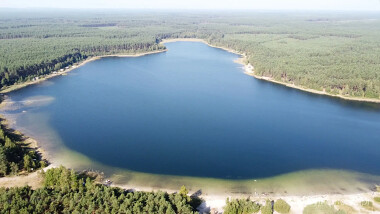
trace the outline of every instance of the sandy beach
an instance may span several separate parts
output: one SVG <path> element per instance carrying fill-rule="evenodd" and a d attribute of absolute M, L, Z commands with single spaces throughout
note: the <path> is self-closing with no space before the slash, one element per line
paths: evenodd
<path fill-rule="evenodd" d="M 273 200 L 282 199 L 286 201 L 291 207 L 290 213 L 295 214 L 301 213 L 306 206 L 317 203 L 322 203 L 324 202 L 330 205 L 334 205 L 337 210 L 341 207 L 333 204 L 338 201 L 341 202 L 351 211 L 346 213 L 380 213 L 380 204 L 373 202 L 376 211 L 370 211 L 361 206 L 359 202 L 366 201 L 373 201 L 373 197 L 380 197 L 380 192 L 373 192 L 350 194 L 325 194 L 305 196 L 271 195 L 270 196 L 264 195 L 231 194 L 227 193 L 217 194 L 209 194 L 205 193 L 197 194 L 199 192 L 189 191 L 189 195 L 196 195 L 202 198 L 204 202 L 198 209 L 202 212 L 216 211 L 221 214 L 226 203 L 227 198 L 233 199 L 244 198 L 248 198 L 253 201 L 254 201 L 264 205 L 266 200 Z M 19 187 L 27 185 L 31 186 L 33 188 L 37 188 L 42 186 L 42 180 L 38 172 L 34 172 L 27 175 L 0 178 L 0 187 Z M 141 191 L 145 191 L 149 192 L 154 191 L 164 191 L 170 193 L 176 193 L 178 190 L 129 185 L 118 185 L 110 185 L 113 187 L 118 187 L 126 190 Z M 50 165 L 43 170 L 45 171 L 56 166 L 54 165 Z"/>
<path fill-rule="evenodd" d="M 276 195 L 276 194 L 268 196 L 264 195 L 254 195 L 226 193 L 220 194 L 202 194 L 198 195 L 204 200 L 204 203 L 200 206 L 199 210 L 206 212 L 212 210 L 221 213 L 223 212 L 223 209 L 226 204 L 226 199 L 229 198 L 231 199 L 248 198 L 261 204 L 265 204 L 266 200 L 273 200 L 282 199 L 286 201 L 291 207 L 291 213 L 295 214 L 302 213 L 303 209 L 308 205 L 325 202 L 330 205 L 334 205 L 335 202 L 339 201 L 353 209 L 351 213 L 380 213 L 380 204 L 376 204 L 374 201 L 374 206 L 377 210 L 373 212 L 367 210 L 360 205 L 360 202 L 365 201 L 373 201 L 373 197 L 380 197 L 380 192 L 368 192 L 366 193 L 344 194 L 324 194 L 305 196 L 297 196 L 299 195 L 290 196 Z M 165 189 L 140 186 L 120 185 L 110 185 L 116 187 L 128 190 L 139 191 L 164 191 L 170 193 L 174 193 L 179 190 Z M 189 195 L 198 194 L 198 193 L 193 191 L 189 191 Z M 335 208 L 339 209 L 339 207 L 335 205 Z"/>

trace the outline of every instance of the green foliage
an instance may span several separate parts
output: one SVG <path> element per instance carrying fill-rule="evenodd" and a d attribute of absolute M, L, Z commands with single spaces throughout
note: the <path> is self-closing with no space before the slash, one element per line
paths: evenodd
<path fill-rule="evenodd" d="M 110 187 L 94 183 L 90 178 L 85 175 L 76 173 L 63 167 L 48 169 L 46 173 L 42 173 L 44 180 L 44 187 L 34 190 L 29 187 L 15 188 L 0 188 L 0 213 L 83 213 L 127 213 L 131 214 L 148 213 L 178 214 L 196 213 L 195 208 L 191 206 L 186 197 L 180 194 L 170 194 L 163 192 L 128 192 L 119 188 Z"/>
<path fill-rule="evenodd" d="M 229 200 L 229 198 L 227 198 L 226 205 L 224 208 L 224 213 L 227 214 L 248 214 L 255 213 L 259 212 L 260 208 L 260 206 L 259 204 L 248 199 L 235 199 Z"/>
<path fill-rule="evenodd" d="M 273 210 L 272 203 L 271 201 L 267 200 L 265 206 L 262 206 L 261 209 L 261 214 L 273 214 Z"/>
<path fill-rule="evenodd" d="M 356 213 L 357 213 L 355 209 L 352 207 L 340 201 L 337 201 L 334 203 L 341 213 L 351 214 Z"/>
<path fill-rule="evenodd" d="M 279 213 L 284 213 L 282 214 L 288 213 L 290 212 L 290 208 L 291 208 L 289 204 L 285 201 L 282 199 L 277 199 L 279 200 L 275 201 L 274 206 L 274 210 Z"/>
<path fill-rule="evenodd" d="M 236 50 L 247 54 L 248 62 L 254 64 L 256 75 L 269 77 L 284 82 L 331 93 L 357 97 L 380 98 L 380 39 L 380 20 L 378 14 L 318 13 L 277 14 L 273 13 L 232 13 L 227 15 L 220 13 L 207 14 L 197 13 L 172 14 L 168 13 L 134 13 L 128 14 L 115 12 L 88 12 L 80 14 L 70 11 L 57 11 L 50 13 L 42 11 L 38 13 L 18 11 L 3 10 L 0 16 L 0 88 L 48 74 L 53 71 L 72 65 L 92 56 L 122 53 L 134 53 L 164 49 L 159 43 L 164 38 L 201 38 L 212 44 Z"/>
<path fill-rule="evenodd" d="M 378 203 L 380 203 L 380 197 L 374 197 L 374 201 Z"/>
<path fill-rule="evenodd" d="M 179 194 L 183 197 L 187 199 L 187 202 L 190 202 L 191 200 L 191 199 L 188 195 L 189 192 L 188 191 L 184 185 L 182 185 L 180 189 Z"/>
<path fill-rule="evenodd" d="M 305 207 L 303 211 L 303 214 L 341 214 L 345 213 L 345 212 L 341 210 L 337 211 L 331 204 L 331 206 L 329 205 L 325 202 L 317 202 L 319 203 L 312 204 Z"/>
<path fill-rule="evenodd" d="M 0 177 L 11 175 L 16 175 L 20 172 L 25 171 L 29 172 L 34 171 L 42 167 L 47 165 L 45 161 L 32 149 L 28 148 L 22 141 L 22 136 L 14 133 L 6 129 L 4 125 L 0 124 Z"/>
<path fill-rule="evenodd" d="M 375 211 L 375 209 L 372 202 L 370 201 L 363 201 L 359 203 L 361 204 L 360 205 L 364 208 L 371 211 Z"/>
<path fill-rule="evenodd" d="M 187 196 L 188 195 L 188 191 L 184 185 L 182 186 L 181 187 L 179 193 L 180 194 L 183 196 Z"/>

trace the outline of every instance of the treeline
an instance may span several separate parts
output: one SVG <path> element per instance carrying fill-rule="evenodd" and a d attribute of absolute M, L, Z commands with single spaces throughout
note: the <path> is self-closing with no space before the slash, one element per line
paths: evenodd
<path fill-rule="evenodd" d="M 0 46 L 0 50 L 4 50 L 2 57 L 0 53 L 0 88 L 12 85 L 18 83 L 32 80 L 34 77 L 46 75 L 72 65 L 93 56 L 121 53 L 137 53 L 145 51 L 151 51 L 164 49 L 164 46 L 156 44 L 154 40 L 150 42 L 130 40 L 132 41 L 115 41 L 123 39 L 109 39 L 109 43 L 101 38 L 89 40 L 82 38 L 69 38 L 65 39 L 61 38 L 52 39 L 46 39 L 49 40 L 31 38 L 29 39 L 13 39 L 5 42 L 0 40 L 6 46 Z M 6 52 L 5 48 L 11 47 L 13 52 Z"/>
<path fill-rule="evenodd" d="M 42 175 L 44 179 L 43 187 L 34 190 L 29 187 L 0 188 L 0 213 L 17 213 L 21 214 L 36 213 L 71 213 L 75 214 L 90 213 L 92 214 L 97 213 L 118 213 L 125 214 L 154 213 L 173 214 L 177 213 L 181 214 L 196 213 L 196 207 L 198 207 L 201 201 L 199 198 L 192 198 L 187 195 L 187 190 L 183 187 L 178 193 L 170 194 L 163 192 L 130 192 L 119 188 L 111 187 L 96 183 L 92 178 L 85 174 L 78 174 L 63 167 L 46 170 Z"/>
<path fill-rule="evenodd" d="M 83 55 L 79 52 L 75 52 L 77 53 L 69 54 L 65 55 L 52 60 L 48 62 L 43 62 L 25 66 L 23 65 L 18 66 L 9 68 L 5 66 L 0 67 L 0 73 L 3 74 L 0 84 L 1 84 L 1 87 L 12 85 L 16 83 L 32 80 L 34 77 L 45 75 L 50 73 L 53 71 L 57 71 L 66 67 L 74 64 L 82 60 L 87 58 L 87 56 Z"/>
<path fill-rule="evenodd" d="M 44 75 L 63 66 L 58 65 L 50 66 L 56 62 L 68 65 L 92 56 L 120 53 L 133 53 L 163 49 L 159 42 L 166 38 L 203 38 L 212 44 L 234 49 L 246 53 L 248 57 L 248 62 L 253 64 L 257 75 L 269 77 L 276 80 L 330 93 L 348 96 L 380 99 L 380 19 L 380 15 L 375 13 L 360 14 L 304 13 L 230 13 L 226 14 L 193 12 L 177 14 L 160 12 L 152 13 L 138 13 L 104 12 L 99 17 L 99 12 L 88 12 L 80 14 L 68 10 L 55 13 L 45 13 L 35 14 L 31 12 L 25 14 L 16 11 L 0 14 L 0 88 L 30 79 L 38 75 Z M 73 55 L 78 55 L 71 60 Z"/>
<path fill-rule="evenodd" d="M 10 131 L 2 124 L 0 124 L 0 178 L 9 175 L 16 175 L 21 172 L 30 172 L 46 166 L 48 164 L 43 160 L 41 158 L 35 150 L 28 147 L 23 141 L 22 136 L 14 133 Z"/>
<path fill-rule="evenodd" d="M 155 33 L 160 31 L 154 26 L 146 28 L 142 25 L 138 27 L 133 21 L 126 26 L 121 23 L 121 18 L 109 24 L 110 19 L 99 19 L 96 14 L 88 15 L 78 15 L 74 13 L 69 14 L 65 13 L 51 13 L 42 15 L 33 13 L 16 13 L 4 11 L 0 16 L 0 89 L 18 83 L 31 80 L 35 77 L 42 76 L 74 64 L 93 56 L 116 54 L 130 54 L 165 49 L 165 47 L 157 43 Z M 62 18 L 67 15 L 69 18 Z"/>

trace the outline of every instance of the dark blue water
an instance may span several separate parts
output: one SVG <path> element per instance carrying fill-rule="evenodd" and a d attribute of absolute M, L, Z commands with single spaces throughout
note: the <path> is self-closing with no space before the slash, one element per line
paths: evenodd
<path fill-rule="evenodd" d="M 168 52 L 134 58 L 106 58 L 89 63 L 73 71 L 69 75 L 52 79 L 53 84 L 36 85 L 8 94 L 13 101 L 21 101 L 33 96 L 46 96 L 55 98 L 53 102 L 45 106 L 28 108 L 26 114 L 39 113 L 49 116 L 49 124 L 60 136 L 67 147 L 104 164 L 142 172 L 164 174 L 237 179 L 267 177 L 300 170 L 325 168 L 350 170 L 380 175 L 380 104 L 360 103 L 311 94 L 271 83 L 258 80 L 243 73 L 242 66 L 233 62 L 238 56 L 219 49 L 212 48 L 202 43 L 188 42 L 167 43 Z"/>

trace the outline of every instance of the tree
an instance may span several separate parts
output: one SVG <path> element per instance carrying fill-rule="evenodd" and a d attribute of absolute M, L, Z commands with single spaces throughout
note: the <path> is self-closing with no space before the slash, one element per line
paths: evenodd
<path fill-rule="evenodd" d="M 2 176 L 6 176 L 8 173 L 8 161 L 7 161 L 3 146 L 0 143 L 0 177 Z"/>
<path fill-rule="evenodd" d="M 17 175 L 17 174 L 19 170 L 19 168 L 17 164 L 13 162 L 11 162 L 10 165 L 10 173 L 13 175 Z"/>
<path fill-rule="evenodd" d="M 32 159 L 29 154 L 28 154 L 24 156 L 23 161 L 24 159 L 23 165 L 24 163 L 24 169 L 29 172 L 32 170 L 32 166 L 33 162 Z"/>
<path fill-rule="evenodd" d="M 184 185 L 182 185 L 180 189 L 179 194 L 185 197 L 188 195 L 188 191 Z"/>

